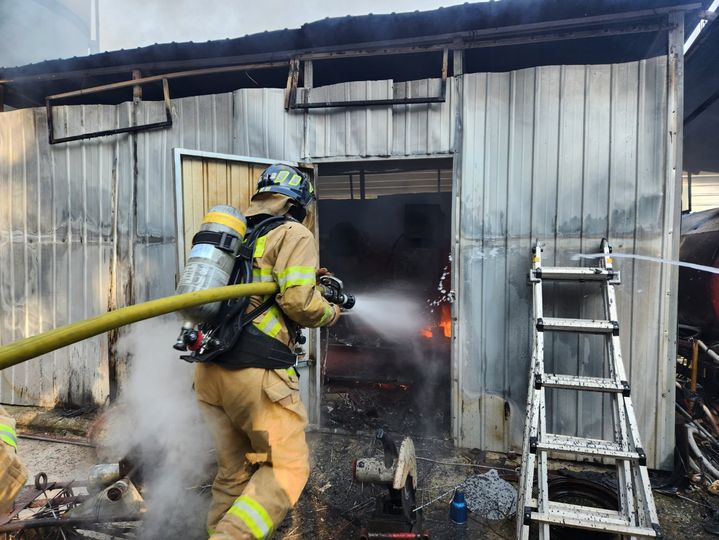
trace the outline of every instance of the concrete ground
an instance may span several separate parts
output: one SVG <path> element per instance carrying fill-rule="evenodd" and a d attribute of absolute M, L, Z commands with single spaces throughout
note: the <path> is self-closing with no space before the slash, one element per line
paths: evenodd
<path fill-rule="evenodd" d="M 298 505 L 278 528 L 274 538 L 284 540 L 321 540 L 358 538 L 361 528 L 371 516 L 377 488 L 357 485 L 350 479 L 353 459 L 380 453 L 371 436 L 318 433 L 309 433 L 308 438 L 312 454 L 312 473 L 306 489 Z M 514 538 L 514 518 L 489 522 L 471 514 L 466 528 L 458 529 L 448 519 L 448 508 L 452 488 L 470 475 L 486 472 L 478 463 L 489 463 L 509 480 L 515 474 L 516 463 L 499 456 L 489 456 L 477 451 L 454 449 L 448 440 L 419 439 L 415 441 L 418 456 L 422 458 L 418 463 L 419 488 L 417 494 L 418 505 L 435 500 L 424 508 L 424 524 L 433 539 L 485 538 L 495 540 L 508 540 Z M 47 442 L 20 438 L 20 451 L 32 477 L 39 472 L 46 472 L 51 480 L 85 479 L 88 470 L 96 461 L 94 448 L 58 442 Z M 661 523 L 666 539 L 713 538 L 702 526 L 712 507 L 719 507 L 719 498 L 702 491 L 680 491 L 682 498 L 655 493 Z M 190 512 L 181 513 L 188 522 L 182 525 L 185 531 L 201 531 L 204 512 L 209 500 L 206 490 Z M 203 538 L 202 532 L 194 532 L 185 538 Z M 49 436 L 73 436 L 73 431 Z M 587 538 L 574 535 L 565 538 Z M 21 433 L 29 428 L 20 427 Z"/>

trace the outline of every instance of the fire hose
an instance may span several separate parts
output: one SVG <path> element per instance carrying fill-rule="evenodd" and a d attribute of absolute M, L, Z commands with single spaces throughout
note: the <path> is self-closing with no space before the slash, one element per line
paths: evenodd
<path fill-rule="evenodd" d="M 278 284 L 265 282 L 235 285 L 214 288 L 167 297 L 125 307 L 88 319 L 68 324 L 46 332 L 22 339 L 4 346 L 0 347 L 0 370 L 16 365 L 28 360 L 66 346 L 117 328 L 126 325 L 195 306 L 247 296 L 265 296 L 278 292 Z"/>

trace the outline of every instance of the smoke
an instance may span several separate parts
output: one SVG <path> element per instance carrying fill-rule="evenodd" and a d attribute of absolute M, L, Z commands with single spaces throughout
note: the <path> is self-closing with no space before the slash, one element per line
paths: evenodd
<path fill-rule="evenodd" d="M 115 458 L 127 456 L 143 465 L 143 493 L 148 507 L 139 537 L 146 539 L 173 538 L 206 538 L 204 523 L 209 499 L 190 488 L 208 483 L 213 461 L 211 442 L 192 390 L 192 366 L 179 359 L 177 352 L 172 349 L 179 327 L 175 320 L 156 319 L 133 326 L 130 332 L 120 339 L 117 346 L 119 355 L 127 354 L 130 358 L 129 378 L 123 384 L 118 402 L 111 412 L 107 427 L 109 443 Z"/>
<path fill-rule="evenodd" d="M 0 0 L 0 32 L 7 46 L 0 48 L 0 66 L 11 67 L 44 60 L 87 55 L 91 47 L 92 8 L 90 0 L 61 1 L 33 0 Z"/>
<path fill-rule="evenodd" d="M 396 359 L 413 374 L 415 390 L 412 394 L 413 398 L 413 409 L 427 419 L 431 418 L 444 408 L 442 404 L 449 401 L 449 339 L 445 343 L 443 335 L 429 339 L 421 335 L 423 329 L 436 325 L 437 321 L 436 308 L 443 302 L 424 300 L 410 294 L 405 287 L 396 287 L 357 295 L 356 304 L 352 311 L 352 323 L 356 331 L 361 331 L 360 326 L 365 326 L 375 333 L 388 345 L 407 351 Z M 441 435 L 443 427 L 439 424 L 430 420 L 422 423 L 422 431 L 425 436 Z M 447 291 L 442 292 L 442 281 L 448 276 L 444 275 L 439 285 L 439 292 L 446 296 Z M 439 335 L 439 329 L 434 330 Z"/>
<path fill-rule="evenodd" d="M 238 37 L 259 32 L 301 27 L 305 23 L 331 17 L 435 9 L 439 7 L 462 3 L 461 0 L 395 0 L 390 4 L 383 0 L 367 0 L 360 2 L 351 0 L 288 2 L 284 0 L 266 0 L 261 3 L 240 2 L 229 0 L 207 0 L 200 2 L 193 0 L 155 0 L 151 2 L 144 0 L 102 0 L 100 7 L 101 44 L 102 50 L 112 50 L 142 46 L 158 43 L 215 40 Z"/>

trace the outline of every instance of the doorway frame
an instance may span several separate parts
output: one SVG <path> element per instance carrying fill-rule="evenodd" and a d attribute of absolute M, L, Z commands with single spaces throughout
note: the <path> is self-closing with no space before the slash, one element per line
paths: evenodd
<path fill-rule="evenodd" d="M 427 155 L 417 155 L 356 158 L 346 157 L 335 157 L 313 158 L 312 163 L 315 168 L 315 180 L 317 185 L 320 177 L 318 168 L 323 165 L 338 165 L 354 163 L 410 162 L 428 162 L 445 160 L 451 162 L 451 183 L 450 250 L 451 264 L 449 293 L 453 299 L 450 305 L 451 315 L 450 378 L 450 413 L 449 430 L 455 447 L 459 444 L 461 431 L 460 412 L 461 403 L 460 382 L 461 371 L 459 367 L 459 314 L 459 245 L 461 194 L 461 175 L 462 165 L 460 152 L 450 152 Z M 327 431 L 336 432 L 337 429 L 322 428 L 318 409 L 318 424 L 314 427 L 319 431 Z M 317 230 L 317 239 L 319 243 L 319 222 L 320 218 L 318 209 L 316 222 Z M 322 382 L 318 380 L 319 399 L 321 400 L 323 389 Z M 319 185 L 316 190 L 319 194 Z"/>

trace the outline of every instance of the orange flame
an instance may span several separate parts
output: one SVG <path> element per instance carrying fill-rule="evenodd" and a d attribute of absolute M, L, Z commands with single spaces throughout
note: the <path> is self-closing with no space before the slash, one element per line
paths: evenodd
<path fill-rule="evenodd" d="M 423 337 L 428 339 L 432 339 L 433 337 L 432 325 L 429 325 L 420 330 L 420 335 Z"/>
<path fill-rule="evenodd" d="M 441 319 L 438 326 L 442 328 L 444 337 L 451 338 L 452 327 L 451 312 L 449 305 L 443 304 L 441 307 Z"/>

